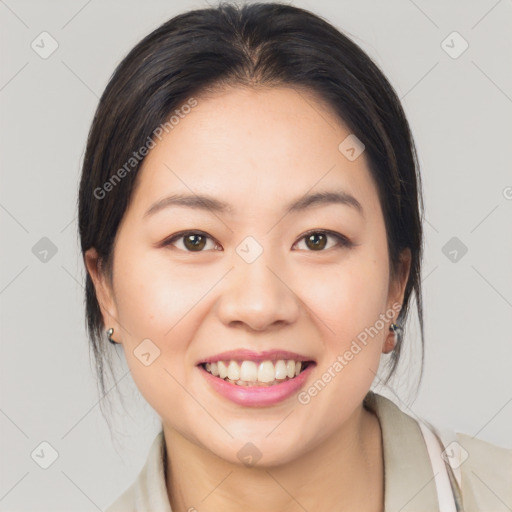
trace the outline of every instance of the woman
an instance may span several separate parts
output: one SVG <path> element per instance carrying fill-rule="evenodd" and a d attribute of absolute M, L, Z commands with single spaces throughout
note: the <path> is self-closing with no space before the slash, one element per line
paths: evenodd
<path fill-rule="evenodd" d="M 393 375 L 400 357 L 411 295 L 415 293 L 422 335 L 421 268 L 422 247 L 421 184 L 413 140 L 399 100 L 383 74 L 360 48 L 321 18 L 297 7 L 268 3 L 240 7 L 227 4 L 185 13 L 172 19 L 144 38 L 118 66 L 100 101 L 89 136 L 80 186 L 79 227 L 87 278 L 86 291 L 88 327 L 102 385 L 109 342 L 122 345 L 130 371 L 142 395 L 163 420 L 140 476 L 107 511 L 280 510 L 414 511 L 507 510 L 512 506 L 512 452 L 463 435 L 442 442 L 434 430 L 410 417 L 385 398 L 370 391 L 384 353 Z"/>

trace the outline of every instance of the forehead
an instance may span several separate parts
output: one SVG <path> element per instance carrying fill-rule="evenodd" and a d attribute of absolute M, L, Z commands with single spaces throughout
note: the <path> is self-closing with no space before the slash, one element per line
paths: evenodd
<path fill-rule="evenodd" d="M 342 190 L 358 198 L 361 203 L 376 200 L 377 194 L 367 166 L 365 153 L 351 162 L 338 147 L 352 132 L 314 93 L 289 87 L 259 89 L 234 88 L 206 96 L 196 96 L 197 106 L 179 117 L 179 121 L 158 140 L 145 158 L 137 179 L 137 188 L 132 201 L 139 214 L 144 213 L 155 201 L 173 193 L 204 194 L 218 197 L 233 206 L 233 213 L 251 205 L 260 209 L 268 207 L 273 209 L 309 192 L 329 190 Z"/>

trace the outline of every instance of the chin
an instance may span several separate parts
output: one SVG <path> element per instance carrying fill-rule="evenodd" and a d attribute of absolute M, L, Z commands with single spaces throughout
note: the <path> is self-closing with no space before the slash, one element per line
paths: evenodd
<path fill-rule="evenodd" d="M 269 439 L 268 432 L 250 436 L 238 437 L 235 439 L 212 446 L 210 437 L 209 446 L 204 444 L 204 448 L 229 463 L 247 467 L 264 468 L 268 468 L 280 466 L 291 462 L 299 457 L 304 449 L 304 440 L 293 442 L 289 435 L 281 436 L 277 436 L 273 439 Z M 301 449 L 300 452 L 296 449 L 299 445 Z"/>

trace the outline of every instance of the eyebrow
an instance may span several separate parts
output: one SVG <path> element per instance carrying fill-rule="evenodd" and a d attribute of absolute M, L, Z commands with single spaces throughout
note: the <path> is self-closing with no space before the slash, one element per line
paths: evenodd
<path fill-rule="evenodd" d="M 196 194 L 191 195 L 187 194 L 175 194 L 157 201 L 145 212 L 144 217 L 151 216 L 164 209 L 175 206 L 203 210 L 208 210 L 212 212 L 221 213 L 233 214 L 235 210 L 232 206 L 211 196 Z M 340 190 L 338 191 L 324 191 L 305 195 L 289 203 L 285 208 L 285 214 L 303 211 L 311 207 L 332 204 L 339 204 L 351 207 L 364 217 L 364 211 L 360 202 L 352 195 L 345 191 Z"/>

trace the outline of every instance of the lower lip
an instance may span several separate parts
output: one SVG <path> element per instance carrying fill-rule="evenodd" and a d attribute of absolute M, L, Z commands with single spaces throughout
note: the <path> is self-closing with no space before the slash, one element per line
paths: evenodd
<path fill-rule="evenodd" d="M 235 403 L 243 406 L 258 407 L 268 406 L 276 404 L 288 398 L 298 391 L 304 384 L 316 364 L 310 362 L 307 368 L 294 378 L 272 386 L 242 386 L 228 382 L 207 372 L 202 366 L 198 367 L 206 379 L 218 393 Z"/>

